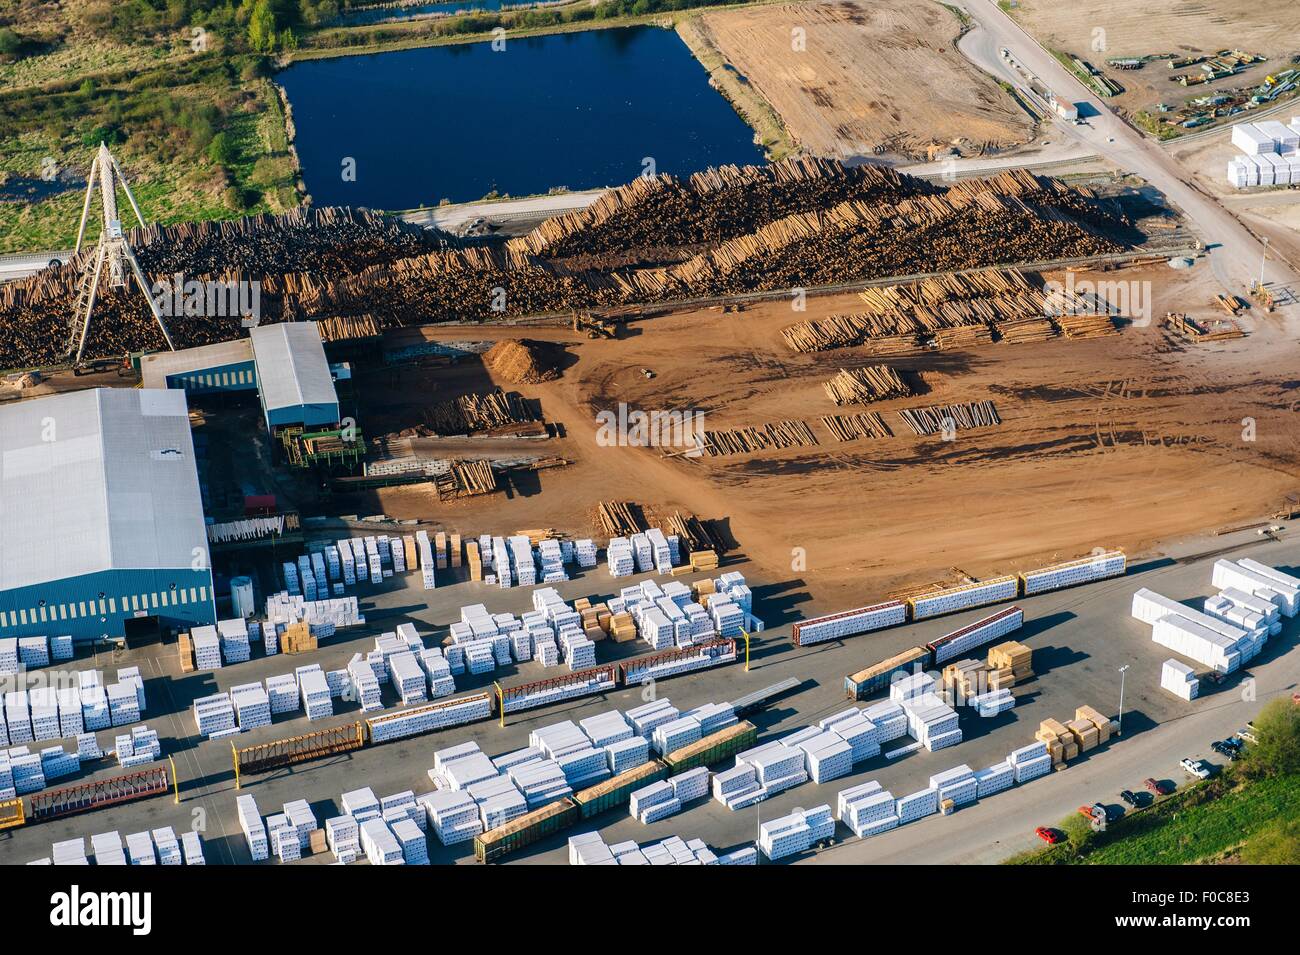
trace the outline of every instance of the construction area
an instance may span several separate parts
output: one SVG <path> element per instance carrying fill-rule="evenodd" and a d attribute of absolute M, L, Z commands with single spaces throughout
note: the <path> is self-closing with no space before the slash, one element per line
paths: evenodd
<path fill-rule="evenodd" d="M 1115 0 L 1096 0 L 1064 7 L 1049 0 L 1019 0 L 1008 13 L 1045 47 L 1054 51 L 1114 109 L 1141 122 L 1142 127 L 1165 138 L 1205 127 L 1250 110 L 1294 98 L 1300 86 L 1300 44 L 1291 25 L 1294 9 L 1286 0 L 1271 0 L 1245 5 L 1223 0 L 1189 4 L 1174 0 L 1161 0 L 1138 8 Z"/>
<path fill-rule="evenodd" d="M 830 1 L 774 4 L 712 12 L 680 22 L 678 29 L 693 49 L 699 45 L 716 52 L 773 108 L 793 141 L 813 154 L 848 159 L 929 160 L 949 154 L 967 156 L 993 154 L 1030 141 L 1033 121 L 995 82 L 968 62 L 955 46 L 963 27 L 957 16 L 939 4 L 896 0 L 867 4 Z"/>

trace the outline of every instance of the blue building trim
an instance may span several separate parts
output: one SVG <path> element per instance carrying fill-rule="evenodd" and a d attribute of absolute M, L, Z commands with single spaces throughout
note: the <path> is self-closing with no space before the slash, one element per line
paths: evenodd
<path fill-rule="evenodd" d="M 187 393 L 197 395 L 228 392 L 252 391 L 257 389 L 256 365 L 253 361 L 248 361 L 168 375 L 166 381 L 169 388 L 184 389 Z"/>
<path fill-rule="evenodd" d="M 71 635 L 76 642 L 92 641 L 103 636 L 119 637 L 125 634 L 125 620 L 139 616 L 157 616 L 163 628 L 189 629 L 193 626 L 215 624 L 217 620 L 211 570 L 107 570 L 105 571 L 0 592 L 0 637 Z"/>
<path fill-rule="evenodd" d="M 301 425 L 310 427 L 335 425 L 339 423 L 340 417 L 339 405 L 335 403 L 322 403 L 289 406 L 265 411 L 266 420 L 269 428 Z"/>

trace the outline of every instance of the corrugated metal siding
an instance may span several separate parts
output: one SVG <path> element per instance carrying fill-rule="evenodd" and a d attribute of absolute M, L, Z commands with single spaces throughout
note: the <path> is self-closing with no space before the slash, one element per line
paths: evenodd
<path fill-rule="evenodd" d="M 177 351 L 161 352 L 143 356 L 140 363 L 143 387 L 155 389 L 169 388 L 167 378 L 253 361 L 253 351 L 250 339 L 244 338 Z"/>
<path fill-rule="evenodd" d="M 72 635 L 75 641 L 89 641 L 104 636 L 123 636 L 125 620 L 138 615 L 159 617 L 164 628 L 216 623 L 216 615 L 211 572 L 186 570 L 112 570 L 29 587 L 0 591 L 0 637 Z"/>
<path fill-rule="evenodd" d="M 290 323 L 259 326 L 251 331 L 251 337 L 263 407 L 269 412 L 294 407 L 337 406 L 338 398 L 318 330 L 314 322 Z"/>
<path fill-rule="evenodd" d="M 298 405 L 285 408 L 266 410 L 267 426 L 280 427 L 293 425 L 320 426 L 338 424 L 340 417 L 339 404 L 319 404 L 315 405 Z"/>

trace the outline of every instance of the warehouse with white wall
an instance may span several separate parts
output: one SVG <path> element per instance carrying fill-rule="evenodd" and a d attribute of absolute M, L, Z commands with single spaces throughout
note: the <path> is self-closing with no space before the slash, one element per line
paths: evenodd
<path fill-rule="evenodd" d="M 182 390 L 96 389 L 33 399 L 0 407 L 0 637 L 71 634 L 76 642 L 215 622 L 216 615 L 207 539 L 185 394 Z"/>

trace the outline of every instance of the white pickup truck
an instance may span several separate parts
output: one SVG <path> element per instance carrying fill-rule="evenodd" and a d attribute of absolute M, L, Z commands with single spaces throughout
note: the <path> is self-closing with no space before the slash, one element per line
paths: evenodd
<path fill-rule="evenodd" d="M 1203 780 L 1209 778 L 1211 774 L 1210 770 L 1204 760 L 1189 758 L 1183 758 L 1180 763 L 1181 768 L 1189 775 Z"/>

